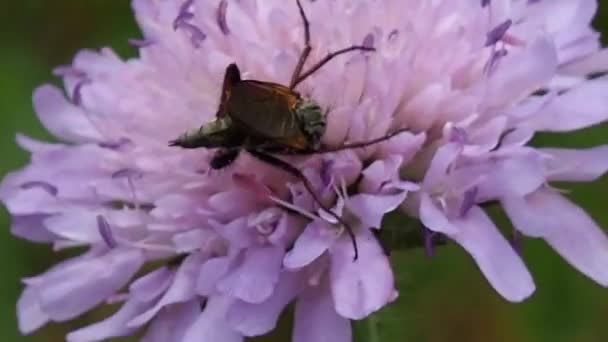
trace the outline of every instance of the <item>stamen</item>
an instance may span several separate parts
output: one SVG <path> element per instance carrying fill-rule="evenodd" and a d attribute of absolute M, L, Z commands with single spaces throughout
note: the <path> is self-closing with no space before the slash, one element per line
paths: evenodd
<path fill-rule="evenodd" d="M 400 32 L 396 29 L 392 30 L 389 34 L 388 39 L 390 41 L 394 40 L 398 37 L 399 33 Z"/>
<path fill-rule="evenodd" d="M 371 33 L 370 33 L 365 36 L 365 37 L 362 44 L 363 47 L 370 49 L 374 48 L 375 38 L 373 34 Z"/>
<path fill-rule="evenodd" d="M 477 196 L 479 191 L 479 187 L 474 187 L 464 193 L 463 201 L 460 210 L 460 217 L 462 218 L 466 217 L 470 209 L 476 204 Z"/>
<path fill-rule="evenodd" d="M 77 83 L 73 90 L 72 97 L 72 103 L 77 106 L 80 106 L 82 103 L 82 89 L 84 86 L 92 83 L 91 79 L 85 76 L 84 78 Z"/>
<path fill-rule="evenodd" d="M 287 209 L 295 212 L 313 221 L 320 220 L 322 220 L 321 217 L 317 216 L 312 213 L 305 210 L 288 202 L 282 200 L 274 196 L 269 196 L 270 199 L 277 204 Z"/>
<path fill-rule="evenodd" d="M 111 177 L 115 179 L 120 178 L 126 178 L 129 189 L 131 196 L 132 201 L 135 206 L 135 210 L 140 210 L 141 204 L 136 193 L 135 188 L 134 179 L 140 179 L 143 177 L 143 173 L 140 171 L 132 169 L 125 169 L 115 172 Z"/>
<path fill-rule="evenodd" d="M 128 41 L 130 45 L 139 48 L 144 48 L 150 46 L 154 44 L 154 41 L 150 39 L 129 39 Z"/>
<path fill-rule="evenodd" d="M 98 215 L 97 218 L 98 230 L 100 234 L 100 235 L 106 244 L 109 248 L 114 248 L 118 245 L 112 233 L 111 227 L 107 221 L 102 215 Z"/>
<path fill-rule="evenodd" d="M 189 20 L 193 18 L 195 16 L 194 15 L 190 10 L 194 2 L 194 0 L 186 0 L 180 7 L 180 9 L 178 15 L 174 21 L 173 26 L 176 31 L 177 29 L 178 23 L 185 20 Z"/>
<path fill-rule="evenodd" d="M 449 137 L 450 142 L 458 143 L 459 144 L 463 145 L 467 143 L 468 139 L 467 133 L 463 128 L 457 127 L 452 127 L 450 134 L 450 139 Z"/>
<path fill-rule="evenodd" d="M 487 33 L 487 37 L 485 45 L 486 47 L 491 46 L 502 40 L 504 36 L 512 24 L 512 21 L 513 20 L 509 19 L 504 22 L 500 24 L 493 29 Z"/>
<path fill-rule="evenodd" d="M 53 71 L 53 75 L 60 77 L 69 77 L 82 78 L 86 77 L 86 73 L 83 71 L 72 66 L 58 66 L 60 67 L 56 67 Z"/>
<path fill-rule="evenodd" d="M 491 0 L 481 0 L 481 7 L 484 8 L 488 6 L 489 4 L 490 6 Z"/>
<path fill-rule="evenodd" d="M 40 188 L 44 190 L 48 193 L 53 196 L 57 196 L 58 192 L 58 188 L 46 182 L 38 181 L 31 181 L 29 182 L 24 183 L 19 187 L 22 189 L 26 190 L 34 188 Z"/>
<path fill-rule="evenodd" d="M 126 145 L 133 144 L 133 141 L 125 137 L 121 137 L 118 141 L 110 142 L 104 142 L 98 143 L 98 147 L 105 148 L 113 150 L 117 150 L 125 146 Z"/>
<path fill-rule="evenodd" d="M 132 169 L 126 168 L 127 169 L 122 169 L 113 173 L 111 177 L 115 179 L 120 178 L 132 178 L 139 179 L 143 177 L 143 173 L 140 171 Z"/>
<path fill-rule="evenodd" d="M 327 160 L 322 163 L 321 178 L 323 183 L 326 187 L 332 185 L 333 181 L 332 168 L 336 161 L 332 160 Z"/>
<path fill-rule="evenodd" d="M 436 234 L 437 233 L 430 230 L 425 227 L 423 227 L 424 241 L 425 255 L 428 257 L 433 257 L 434 255 L 434 238 Z"/>
<path fill-rule="evenodd" d="M 180 8 L 178 15 L 173 22 L 173 26 L 174 30 L 183 29 L 187 31 L 190 35 L 191 43 L 196 48 L 200 48 L 201 42 L 205 40 L 206 36 L 202 30 L 195 25 L 189 22 L 190 20 L 194 18 L 194 14 L 190 10 L 193 4 L 194 0 L 187 0 Z"/>
<path fill-rule="evenodd" d="M 219 6 L 217 10 L 217 15 L 216 17 L 217 23 L 221 30 L 224 35 L 228 35 L 230 32 L 226 19 L 227 7 L 228 4 L 226 0 L 221 0 Z"/>
<path fill-rule="evenodd" d="M 178 23 L 176 28 L 180 28 L 185 30 L 189 32 L 191 36 L 190 39 L 192 44 L 195 48 L 199 48 L 200 47 L 202 42 L 206 39 L 206 34 L 199 28 L 195 25 L 185 21 L 181 21 Z"/>
<path fill-rule="evenodd" d="M 487 65 L 486 66 L 485 71 L 487 75 L 491 75 L 493 73 L 497 66 L 500 60 L 508 55 L 508 51 L 506 49 L 502 48 L 501 49 L 494 51 Z"/>
<path fill-rule="evenodd" d="M 517 253 L 521 255 L 522 253 L 522 235 L 518 230 L 514 229 L 513 228 L 512 233 L 510 238 L 510 242 L 512 246 Z"/>

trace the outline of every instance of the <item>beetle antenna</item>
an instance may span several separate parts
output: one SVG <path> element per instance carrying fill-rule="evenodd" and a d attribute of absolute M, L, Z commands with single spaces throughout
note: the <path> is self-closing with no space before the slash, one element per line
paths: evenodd
<path fill-rule="evenodd" d="M 323 147 L 320 149 L 315 150 L 313 149 L 291 150 L 285 151 L 273 151 L 274 154 L 283 155 L 304 155 L 321 154 L 337 152 L 345 150 L 355 149 L 359 148 L 363 148 L 379 143 L 386 141 L 402 133 L 409 131 L 406 127 L 398 130 L 381 137 L 375 139 L 364 141 L 348 143 L 339 146 L 333 147 Z"/>
<path fill-rule="evenodd" d="M 304 65 L 311 51 L 310 38 L 310 25 L 302 6 L 300 0 L 296 0 L 296 1 L 303 24 L 304 28 L 304 39 L 305 47 L 300 56 L 297 64 L 292 75 L 289 88 L 293 90 L 298 83 L 297 81 L 302 71 Z"/>
<path fill-rule="evenodd" d="M 321 60 L 316 64 L 314 65 L 308 70 L 301 75 L 294 81 L 290 87 L 292 89 L 294 88 L 303 81 L 321 68 L 326 64 L 336 57 L 354 51 L 375 51 L 376 49 L 372 47 L 354 45 L 349 47 L 330 53 Z"/>
<path fill-rule="evenodd" d="M 257 150 L 252 149 L 247 151 L 253 156 L 264 162 L 277 167 L 283 170 L 301 180 L 305 188 L 311 195 L 316 203 L 326 212 L 336 219 L 339 223 L 343 225 L 349 236 L 353 244 L 354 256 L 354 260 L 358 260 L 358 247 L 355 235 L 351 226 L 332 210 L 321 202 L 309 181 L 299 169 L 280 159 L 273 156 Z"/>
<path fill-rule="evenodd" d="M 315 152 L 316 153 L 330 153 L 335 152 L 352 149 L 362 148 L 366 147 L 389 140 L 394 137 L 402 133 L 409 131 L 406 127 L 385 135 L 381 137 L 370 140 L 348 143 L 346 143 L 340 146 L 334 147 L 325 147 Z"/>
<path fill-rule="evenodd" d="M 296 1 L 303 24 L 304 28 L 304 39 L 305 47 L 300 56 L 291 78 L 289 89 L 293 90 L 298 85 L 333 59 L 343 54 L 354 51 L 375 51 L 375 48 L 366 46 L 352 46 L 330 53 L 304 73 L 302 73 L 303 68 L 306 61 L 309 56 L 312 49 L 310 43 L 310 24 L 307 18 L 300 0 L 296 0 Z"/>

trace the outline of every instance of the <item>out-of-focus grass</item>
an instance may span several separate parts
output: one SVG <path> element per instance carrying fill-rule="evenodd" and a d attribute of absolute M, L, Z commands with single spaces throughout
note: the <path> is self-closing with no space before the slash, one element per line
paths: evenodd
<path fill-rule="evenodd" d="M 608 341 L 608 331 L 604 322 L 608 313 L 608 292 L 575 271 L 542 242 L 526 240 L 523 253 L 539 288 L 531 299 L 522 304 L 507 304 L 490 288 L 465 252 L 454 246 L 441 248 L 434 259 L 427 259 L 418 251 L 393 256 L 401 293 L 397 303 L 377 314 L 372 322 L 362 322 L 355 325 L 359 336 L 366 336 L 370 324 L 375 324 L 383 341 L 445 342 L 450 341 L 512 341 L 583 342 Z M 25 0 L 3 3 L 4 18 L 0 22 L 0 40 L 2 44 L 0 69 L 0 175 L 24 165 L 29 157 L 17 148 L 13 138 L 17 131 L 42 139 L 48 139 L 31 108 L 31 91 L 43 82 L 55 82 L 50 73 L 54 66 L 68 63 L 79 49 L 111 46 L 124 56 L 132 55 L 135 51 L 127 46 L 126 39 L 139 36 L 127 1 Z M 13 238 L 9 233 L 9 220 L 3 207 L 0 211 L 0 317 L 1 341 L 63 341 L 65 332 L 93 319 L 98 313 L 90 315 L 78 322 L 51 325 L 30 337 L 20 337 L 17 331 L 14 307 L 21 287 L 18 279 L 41 272 L 58 260 L 48 246 L 38 246 Z M 602 226 L 608 227 L 608 213 L 607 209 L 608 179 L 604 178 L 592 184 L 570 186 L 572 197 L 592 214 Z M 585 146 L 607 143 L 608 127 L 598 127 L 567 136 L 542 135 L 535 140 L 538 145 Z M 608 5 L 603 4 L 595 26 L 608 28 L 607 17 Z M 280 332 L 258 341 L 287 341 L 286 323 Z M 507 221 L 502 218 L 501 224 L 508 229 Z"/>

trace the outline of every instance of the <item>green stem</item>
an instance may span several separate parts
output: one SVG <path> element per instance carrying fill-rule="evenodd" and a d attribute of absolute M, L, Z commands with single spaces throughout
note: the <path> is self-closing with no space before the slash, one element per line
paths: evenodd
<path fill-rule="evenodd" d="M 367 318 L 368 332 L 368 342 L 380 342 L 380 338 L 378 328 L 378 320 L 375 315 L 372 315 Z"/>

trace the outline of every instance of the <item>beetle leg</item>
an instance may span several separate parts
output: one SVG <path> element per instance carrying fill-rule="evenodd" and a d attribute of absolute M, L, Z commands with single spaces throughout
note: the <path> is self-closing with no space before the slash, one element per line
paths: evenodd
<path fill-rule="evenodd" d="M 264 162 L 281 169 L 299 179 L 304 185 L 306 189 L 311 195 L 313 199 L 322 209 L 328 213 L 344 226 L 352 242 L 354 251 L 354 260 L 358 260 L 358 248 L 355 236 L 353 231 L 349 224 L 347 223 L 332 210 L 322 203 L 318 197 L 311 184 L 301 171 L 287 162 L 258 150 L 252 149 L 246 150 L 253 156 Z"/>
<path fill-rule="evenodd" d="M 232 148 L 220 149 L 216 151 L 213 157 L 210 162 L 210 167 L 215 170 L 222 169 L 232 164 L 237 158 L 241 149 L 238 147 L 234 147 Z"/>
<path fill-rule="evenodd" d="M 304 28 L 304 39 L 305 47 L 300 56 L 297 64 L 292 75 L 289 88 L 293 90 L 298 83 L 297 81 L 302 71 L 304 65 L 311 51 L 310 38 L 310 25 L 302 6 L 300 0 L 296 0 L 296 1 L 303 24 Z"/>

